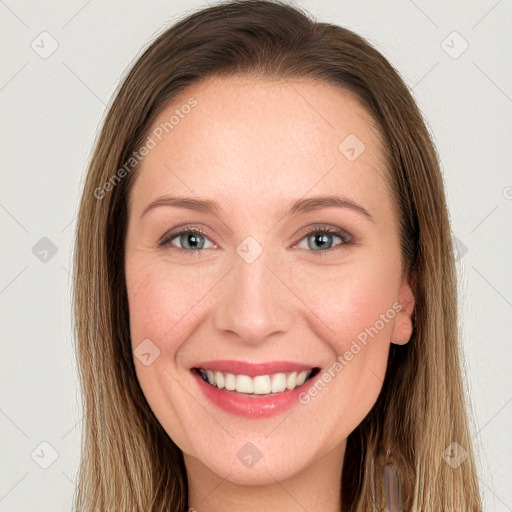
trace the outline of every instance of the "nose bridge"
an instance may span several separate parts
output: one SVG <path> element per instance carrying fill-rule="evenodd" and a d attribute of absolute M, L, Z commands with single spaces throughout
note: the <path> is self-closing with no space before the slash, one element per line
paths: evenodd
<path fill-rule="evenodd" d="M 274 251 L 264 248 L 253 237 L 247 237 L 236 249 L 233 267 L 216 304 L 214 315 L 216 328 L 222 331 L 230 331 L 236 334 L 247 343 L 257 343 L 263 340 L 275 332 L 284 332 L 290 328 L 292 313 L 290 307 L 291 298 L 284 296 L 285 288 L 278 278 L 273 274 L 278 273 L 279 263 L 275 257 Z"/>

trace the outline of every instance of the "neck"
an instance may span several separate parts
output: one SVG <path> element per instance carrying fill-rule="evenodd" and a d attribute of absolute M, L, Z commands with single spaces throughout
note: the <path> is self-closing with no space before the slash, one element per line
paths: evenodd
<path fill-rule="evenodd" d="M 229 475 L 224 478 L 211 471 L 196 457 L 184 454 L 189 490 L 189 512 L 231 512 L 235 510 L 244 510 L 244 512 L 261 512 L 261 510 L 271 510 L 275 512 L 304 512 L 304 510 L 313 510 L 317 512 L 341 512 L 341 476 L 346 440 L 317 461 L 292 477 L 279 481 L 272 477 L 273 482 L 260 485 L 239 485 L 229 480 Z"/>

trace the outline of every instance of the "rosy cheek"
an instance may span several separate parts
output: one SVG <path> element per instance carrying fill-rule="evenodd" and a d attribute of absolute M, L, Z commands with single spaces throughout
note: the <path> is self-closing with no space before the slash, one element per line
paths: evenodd
<path fill-rule="evenodd" d="M 385 314 L 392 305 L 393 301 L 393 284 L 384 270 L 368 268 L 356 268 L 352 265 L 327 272 L 318 272 L 314 280 L 307 278 L 300 283 L 301 295 L 305 305 L 311 310 L 311 317 L 316 316 L 318 325 L 326 338 L 332 340 L 332 345 L 337 347 L 341 350 L 361 333 L 375 324 L 381 314 Z M 391 330 L 391 324 L 387 323 L 378 331 L 383 331 L 382 336 L 390 335 Z"/>
<path fill-rule="evenodd" d="M 161 280 L 158 279 L 158 272 L 156 267 L 148 269 L 144 266 L 133 263 L 127 266 L 126 272 L 127 276 L 127 291 L 129 304 L 130 318 L 130 328 L 132 339 L 132 345 L 136 346 L 139 343 L 145 338 L 159 338 L 165 326 L 170 320 L 167 315 L 163 316 L 164 311 L 173 311 L 172 304 L 169 304 L 170 296 L 164 292 L 165 288 Z"/>
<path fill-rule="evenodd" d="M 162 351 L 172 351 L 176 349 L 174 340 L 178 340 L 185 336 L 193 314 L 200 310 L 201 299 L 205 294 L 204 289 L 208 290 L 211 286 L 208 281 L 201 277 L 202 273 L 198 268 L 187 267 L 181 268 L 168 262 L 133 258 L 126 266 L 127 287 L 130 315 L 130 329 L 133 347 L 137 346 L 142 340 L 148 338 L 154 341 Z"/>

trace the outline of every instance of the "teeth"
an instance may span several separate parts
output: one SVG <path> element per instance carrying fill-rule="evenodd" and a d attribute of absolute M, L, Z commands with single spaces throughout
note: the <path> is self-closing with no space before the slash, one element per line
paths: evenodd
<path fill-rule="evenodd" d="M 262 376 L 256 376 L 253 381 L 253 394 L 269 394 L 271 391 L 271 379 L 269 375 L 264 375 Z"/>
<path fill-rule="evenodd" d="M 303 371 L 299 373 L 298 374 L 296 378 L 296 386 L 302 385 L 304 383 L 308 376 L 308 371 Z"/>
<path fill-rule="evenodd" d="M 240 393 L 253 393 L 253 380 L 249 377 L 245 375 L 238 375 L 236 378 L 236 391 Z"/>
<path fill-rule="evenodd" d="M 216 386 L 220 389 L 223 389 L 225 385 L 225 380 L 223 375 L 221 372 L 217 371 L 216 373 L 215 371 L 215 382 Z"/>
<path fill-rule="evenodd" d="M 292 372 L 287 378 L 286 386 L 288 390 L 291 390 L 295 388 L 296 386 L 296 380 L 297 374 L 296 372 Z"/>
<path fill-rule="evenodd" d="M 278 373 L 273 376 L 272 381 L 272 386 L 271 391 L 274 393 L 281 392 L 285 390 L 286 388 L 286 381 L 287 383 L 286 375 L 283 373 Z"/>
<path fill-rule="evenodd" d="M 234 375 L 229 373 L 225 375 L 225 386 L 226 390 L 230 390 L 231 391 L 235 390 L 236 386 L 236 379 Z"/>
<path fill-rule="evenodd" d="M 235 390 L 239 393 L 247 393 L 259 395 L 266 395 L 272 393 L 279 393 L 288 390 L 292 390 L 304 383 L 310 375 L 313 370 L 305 370 L 300 372 L 282 373 L 278 373 L 270 375 L 262 375 L 252 378 L 244 374 L 236 375 L 229 373 L 223 373 L 219 371 L 205 370 L 201 369 L 200 373 L 210 384 L 215 386 L 220 389 L 225 389 L 231 392 Z"/>

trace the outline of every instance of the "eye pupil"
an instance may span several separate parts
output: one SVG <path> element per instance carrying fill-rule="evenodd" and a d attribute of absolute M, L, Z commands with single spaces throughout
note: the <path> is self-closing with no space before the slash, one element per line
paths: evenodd
<path fill-rule="evenodd" d="M 202 249 L 202 248 L 204 244 L 204 240 L 203 239 L 201 244 L 201 242 L 202 236 L 194 233 L 189 233 L 187 234 L 183 234 L 181 235 L 181 239 L 180 241 L 184 247 L 188 248 L 197 249 Z M 186 246 L 188 245 L 189 247 Z"/>
<path fill-rule="evenodd" d="M 325 246 L 322 244 L 326 244 L 329 246 L 326 248 L 330 248 L 332 244 L 332 235 L 325 233 L 321 234 L 318 234 L 314 235 L 314 243 L 320 245 L 320 249 L 325 249 Z M 316 250 L 318 249 L 311 245 L 308 240 L 308 245 L 310 249 Z"/>

